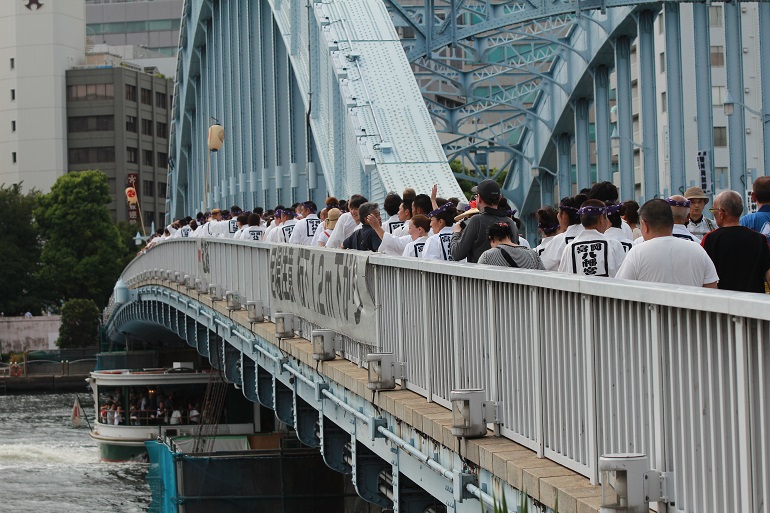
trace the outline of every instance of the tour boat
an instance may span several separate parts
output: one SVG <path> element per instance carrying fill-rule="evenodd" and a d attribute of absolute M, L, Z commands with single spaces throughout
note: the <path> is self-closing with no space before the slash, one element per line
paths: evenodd
<path fill-rule="evenodd" d="M 193 437 L 224 435 L 252 435 L 255 431 L 255 404 L 247 400 L 234 386 L 224 383 L 216 371 L 196 371 L 189 365 L 174 363 L 174 367 L 169 369 L 103 370 L 93 371 L 87 380 L 92 388 L 95 408 L 94 418 L 90 420 L 90 436 L 99 446 L 101 460 L 110 461 L 147 460 L 145 441 L 177 437 Z"/>

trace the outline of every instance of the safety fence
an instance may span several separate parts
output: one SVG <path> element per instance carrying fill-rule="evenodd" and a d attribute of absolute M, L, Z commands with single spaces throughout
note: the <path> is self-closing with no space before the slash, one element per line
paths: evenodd
<path fill-rule="evenodd" d="M 343 340 L 341 355 L 361 365 L 368 352 L 392 352 L 405 366 L 404 386 L 448 408 L 451 389 L 483 388 L 489 399 L 500 403 L 501 434 L 597 482 L 599 455 L 610 453 L 645 453 L 653 469 L 671 474 L 669 497 L 683 511 L 752 511 L 766 502 L 770 488 L 770 451 L 768 403 L 770 384 L 763 372 L 770 362 L 770 296 L 466 264 L 439 262 L 306 247 L 210 239 L 164 242 L 130 263 L 121 279 L 131 287 L 150 277 L 205 282 L 239 293 L 246 300 L 260 300 L 272 312 L 290 312 L 304 319 L 299 329 L 306 339 L 315 326 L 336 330 Z M 315 292 L 325 297 L 309 302 Z"/>

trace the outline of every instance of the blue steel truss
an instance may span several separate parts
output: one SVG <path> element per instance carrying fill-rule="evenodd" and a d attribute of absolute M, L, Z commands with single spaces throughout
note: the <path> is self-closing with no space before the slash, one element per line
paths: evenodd
<path fill-rule="evenodd" d="M 690 104 L 697 120 L 698 148 L 714 152 L 710 43 L 710 5 L 721 5 L 727 90 L 736 102 L 735 114 L 728 118 L 729 178 L 726 186 L 743 194 L 750 182 L 747 167 L 742 25 L 756 23 L 761 52 L 766 52 L 770 35 L 770 3 L 758 2 L 758 20 L 741 13 L 744 2 L 591 0 L 344 0 L 301 2 L 297 0 L 187 0 L 184 7 L 172 132 L 169 214 L 176 217 L 213 204 L 269 205 L 361 192 L 378 201 L 389 191 L 412 185 L 422 193 L 438 182 L 442 196 L 460 195 L 446 161 L 460 160 L 462 167 L 454 176 L 476 182 L 488 176 L 503 180 L 505 192 L 531 225 L 534 210 L 597 180 L 617 180 L 624 198 L 647 199 L 668 191 L 681 191 L 699 176 L 684 148 L 685 106 Z M 764 58 L 761 67 L 761 117 L 764 151 L 753 159 L 762 174 L 768 174 L 770 147 L 770 66 Z M 691 9 L 695 61 L 682 62 L 680 9 Z M 226 131 L 224 151 L 209 154 L 205 144 L 207 128 L 219 121 Z M 659 162 L 658 102 L 666 102 L 667 170 Z M 655 93 L 660 52 L 665 54 L 666 100 Z M 632 99 L 632 43 L 636 48 L 639 101 Z M 684 98 L 682 75 L 695 75 L 696 99 Z M 665 46 L 655 42 L 655 29 L 665 23 Z M 613 129 L 617 130 L 618 151 L 610 149 Z M 634 176 L 635 159 L 641 160 L 641 177 Z M 712 158 L 707 173 L 714 182 Z M 204 200 L 207 176 L 211 191 Z"/>

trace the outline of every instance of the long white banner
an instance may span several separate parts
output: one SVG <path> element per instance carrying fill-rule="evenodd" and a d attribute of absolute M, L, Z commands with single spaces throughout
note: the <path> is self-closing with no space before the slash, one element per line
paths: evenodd
<path fill-rule="evenodd" d="M 270 264 L 271 288 L 275 311 L 292 313 L 324 328 L 332 329 L 357 341 L 377 345 L 375 305 L 367 285 L 366 272 L 369 253 L 365 252 L 333 250 L 314 251 L 295 245 L 279 245 L 270 249 Z"/>

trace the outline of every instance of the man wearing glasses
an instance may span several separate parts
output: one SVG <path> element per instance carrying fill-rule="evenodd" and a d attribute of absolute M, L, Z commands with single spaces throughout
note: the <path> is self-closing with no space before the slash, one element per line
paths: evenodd
<path fill-rule="evenodd" d="M 765 281 L 770 282 L 770 247 L 767 240 L 762 234 L 740 225 L 740 219 L 743 209 L 743 202 L 740 194 L 734 191 L 726 191 L 719 194 L 714 201 L 714 207 L 710 209 L 719 228 L 703 237 L 701 244 L 712 260 L 719 276 L 718 288 L 723 289 L 750 292 L 765 293 Z"/>

